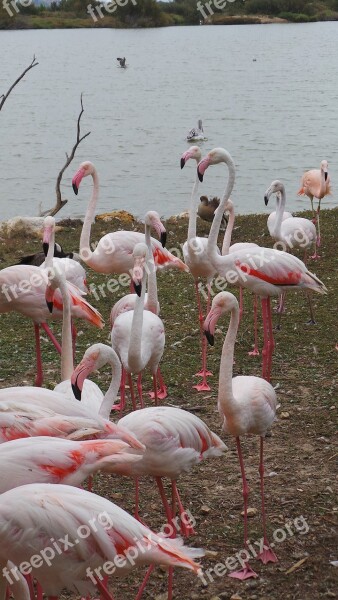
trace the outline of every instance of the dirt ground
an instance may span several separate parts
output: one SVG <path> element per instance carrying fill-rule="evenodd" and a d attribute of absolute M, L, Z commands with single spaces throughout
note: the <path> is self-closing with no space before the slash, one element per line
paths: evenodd
<path fill-rule="evenodd" d="M 229 448 L 224 457 L 206 460 L 179 480 L 178 485 L 184 505 L 195 521 L 196 535 L 187 540 L 188 545 L 205 548 L 209 554 L 201 560 L 204 571 L 204 581 L 188 571 L 176 569 L 174 579 L 174 598 L 182 600 L 285 600 L 312 600 L 338 597 L 338 568 L 329 562 L 338 560 L 337 539 L 338 507 L 336 464 L 337 458 L 337 412 L 335 378 L 337 370 L 337 311 L 336 238 L 338 210 L 324 210 L 321 219 L 323 241 L 320 261 L 310 261 L 309 267 L 328 287 L 328 295 L 314 297 L 317 325 L 308 325 L 307 297 L 301 293 L 289 294 L 281 331 L 275 331 L 276 345 L 273 361 L 272 383 L 277 389 L 279 403 L 278 418 L 265 445 L 266 504 L 269 538 L 278 557 L 278 563 L 265 565 L 252 558 L 251 563 L 259 578 L 241 582 L 227 577 L 233 558 L 243 547 L 243 511 L 240 470 L 234 439 L 221 433 L 220 420 L 217 411 L 217 386 L 220 354 L 228 322 L 226 317 L 219 322 L 214 348 L 209 350 L 208 364 L 213 372 L 211 393 L 199 393 L 191 387 L 197 380 L 191 376 L 199 369 L 199 332 L 192 278 L 186 274 L 168 270 L 159 274 L 159 295 L 166 332 L 166 347 L 161 368 L 170 393 L 164 403 L 193 411 L 221 436 Z M 1 315 L 1 387 L 33 383 L 34 372 L 32 325 L 16 314 Z M 259 439 L 252 437 L 242 441 L 250 493 L 249 504 L 253 514 L 249 521 L 249 532 L 252 549 L 262 536 L 258 469 Z M 239 329 L 235 352 L 234 374 L 261 375 L 261 357 L 248 357 L 253 341 L 252 297 L 245 292 L 244 316 Z M 117 295 L 108 293 L 98 301 L 92 296 L 91 301 L 105 315 L 106 327 L 102 332 L 78 323 L 77 362 L 89 344 L 99 341 L 109 344 L 109 312 L 112 304 L 129 289 L 120 288 Z M 100 475 L 94 483 L 94 490 L 133 513 L 133 483 L 127 479 Z M 145 480 L 141 484 L 141 516 L 154 531 L 166 523 L 154 482 Z M 233 241 L 251 240 L 263 245 L 273 245 L 266 230 L 266 215 L 238 217 Z M 39 242 L 23 238 L 1 243 L 0 267 L 14 263 L 14 257 L 39 249 Z M 145 569 L 134 572 L 124 580 L 112 581 L 111 589 L 117 600 L 134 599 Z M 150 579 L 143 598 L 156 600 L 166 600 L 166 571 L 157 567 Z M 45 384 L 52 387 L 59 379 L 59 358 L 47 343 L 43 343 Z M 179 247 L 186 237 L 187 224 L 185 220 L 168 220 L 168 248 Z M 68 250 L 78 247 L 79 226 L 67 221 L 57 239 Z M 118 222 L 94 224 L 92 240 L 98 239 L 104 233 L 122 225 Z M 109 380 L 109 369 L 99 373 L 95 380 L 105 389 Z M 89 271 L 87 281 L 97 286 L 107 278 Z M 199 222 L 199 234 L 207 234 L 208 226 Z M 150 390 L 150 378 L 144 378 L 145 384 Z M 260 349 L 262 335 L 260 322 Z M 63 598 L 76 598 L 66 594 Z M 53 329 L 60 330 L 59 323 Z"/>

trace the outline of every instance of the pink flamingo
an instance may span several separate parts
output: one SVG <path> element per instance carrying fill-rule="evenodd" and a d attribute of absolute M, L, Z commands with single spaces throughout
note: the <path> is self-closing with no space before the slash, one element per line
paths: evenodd
<path fill-rule="evenodd" d="M 145 265 L 148 254 L 147 246 L 143 243 L 137 243 L 133 250 L 134 265 L 133 278 L 139 288 L 141 284 L 141 296 L 136 299 L 134 310 L 122 313 L 116 319 L 111 334 L 112 346 L 119 356 L 125 373 L 128 377 L 134 411 L 136 408 L 136 404 L 133 387 L 132 374 L 141 374 L 147 366 L 152 373 L 155 402 L 156 406 L 158 402 L 157 391 L 157 370 L 163 354 L 165 342 L 164 326 L 162 320 L 155 314 L 144 309 L 144 299 L 147 276 Z M 115 409 L 123 410 L 125 405 L 125 376 L 121 383 L 121 402 L 119 406 L 115 405 Z M 141 407 L 143 407 L 142 388 L 141 377 L 138 381 L 138 390 Z"/>
<path fill-rule="evenodd" d="M 248 491 L 240 442 L 240 436 L 247 434 L 260 435 L 260 462 L 259 469 L 261 484 L 261 492 L 264 548 L 259 557 L 265 565 L 268 562 L 276 562 L 277 558 L 270 546 L 267 538 L 264 499 L 264 480 L 263 447 L 264 438 L 275 419 L 277 406 L 275 390 L 265 379 L 252 376 L 238 376 L 232 379 L 232 368 L 234 357 L 234 348 L 239 322 L 239 306 L 236 298 L 230 292 L 221 292 L 214 297 L 211 309 L 204 323 L 204 330 L 209 341 L 213 345 L 216 324 L 219 318 L 227 312 L 231 312 L 231 320 L 223 346 L 220 367 L 218 399 L 218 409 L 223 422 L 223 431 L 235 436 L 242 475 L 244 508 L 244 549 L 248 549 L 247 521 Z M 243 580 L 257 575 L 246 561 L 243 569 L 230 573 L 231 577 Z"/>
<path fill-rule="evenodd" d="M 18 565 L 26 561 L 32 566 L 32 576 L 37 579 L 50 600 L 56 600 L 63 589 L 79 594 L 87 595 L 99 590 L 104 600 L 112 600 L 112 596 L 102 581 L 109 574 L 116 578 L 123 575 L 136 566 L 154 564 L 187 568 L 198 574 L 200 567 L 194 559 L 204 555 L 203 550 L 185 547 L 179 540 L 164 539 L 140 523 L 122 509 L 111 502 L 84 490 L 69 486 L 37 483 L 19 487 L 8 491 L 0 496 L 0 567 L 5 567 L 8 560 Z M 60 544 L 61 551 L 55 550 L 52 560 L 30 561 L 33 555 L 45 557 L 47 548 L 53 548 L 51 540 Z M 0 586 L 0 593 L 4 592 L 5 580 L 2 576 Z"/>
<path fill-rule="evenodd" d="M 79 169 L 73 177 L 72 182 L 74 193 L 78 193 L 79 186 L 83 178 L 91 175 L 93 182 L 93 190 L 86 214 L 80 238 L 80 255 L 82 260 L 95 271 L 108 274 L 115 273 L 129 273 L 133 266 L 132 252 L 135 244 L 144 241 L 144 234 L 138 232 L 128 231 L 118 231 L 107 234 L 100 239 L 94 251 L 91 251 L 90 240 L 91 225 L 94 219 L 98 196 L 99 184 L 97 172 L 94 166 L 91 162 L 87 161 L 81 164 Z M 184 271 L 188 271 L 186 265 L 162 246 L 160 242 L 151 237 L 152 250 L 156 267 L 176 267 Z M 166 239 L 162 236 L 163 245 Z"/>
<path fill-rule="evenodd" d="M 200 278 L 206 279 L 208 292 L 206 313 L 208 313 L 210 305 L 210 288 L 211 282 L 215 274 L 215 270 L 207 256 L 207 238 L 196 237 L 197 206 L 199 202 L 198 191 L 199 180 L 197 174 L 192 191 L 189 212 L 188 238 L 183 247 L 184 260 L 193 276 L 194 280 L 199 315 L 202 355 L 202 365 L 201 369 L 196 375 L 202 377 L 202 382 L 192 386 L 199 391 L 210 391 L 210 387 L 207 381 L 207 376 L 212 376 L 211 372 L 207 370 L 207 344 L 203 332 L 203 323 L 204 319 L 200 294 Z M 181 170 L 185 165 L 189 159 L 194 159 L 198 164 L 202 157 L 200 148 L 197 146 L 193 146 L 183 154 L 181 158 Z"/>
<path fill-rule="evenodd" d="M 160 220 L 159 214 L 155 211 L 148 211 L 145 216 L 145 240 L 148 250 L 147 266 L 148 276 L 148 291 L 144 297 L 144 308 L 158 316 L 160 312 L 160 305 L 158 299 L 156 270 L 152 254 L 151 239 L 150 233 L 151 227 L 160 232 L 163 239 L 166 234 L 166 230 Z M 110 325 L 112 330 L 116 318 L 122 313 L 130 310 L 134 310 L 136 299 L 137 297 L 135 293 L 131 293 L 124 296 L 119 300 L 115 304 L 111 311 L 110 318 Z M 160 369 L 158 369 L 157 376 L 160 386 L 157 392 L 158 399 L 165 399 L 167 396 L 167 388 L 164 382 Z M 154 392 L 150 392 L 150 397 L 154 400 Z"/>
<path fill-rule="evenodd" d="M 328 172 L 328 164 L 327 160 L 321 160 L 320 169 L 313 169 L 308 171 L 303 174 L 301 182 L 301 187 L 297 194 L 300 195 L 306 195 L 310 198 L 313 216 L 318 228 L 317 245 L 320 246 L 321 239 L 320 238 L 320 223 L 319 221 L 320 205 L 322 198 L 331 193 L 330 182 L 330 178 Z M 317 217 L 315 213 L 313 203 L 313 198 L 318 198 Z"/>
<path fill-rule="evenodd" d="M 32 319 L 34 324 L 36 350 L 37 372 L 35 385 L 41 386 L 43 379 L 40 338 L 40 326 L 44 329 L 59 353 L 61 353 L 61 347 L 47 324 L 47 320 L 62 320 L 62 298 L 60 292 L 56 293 L 54 304 L 56 309 L 51 316 L 46 304 L 45 296 L 47 281 L 47 270 L 33 265 L 16 265 L 3 269 L 0 273 L 0 313 L 17 312 Z M 82 296 L 80 291 L 68 281 L 67 286 L 71 294 L 71 311 L 73 316 L 84 319 L 99 328 L 103 328 L 103 322 L 100 313 L 89 304 Z"/>
<path fill-rule="evenodd" d="M 225 256 L 220 256 L 216 247 L 218 229 L 223 215 L 225 205 L 229 198 L 233 188 L 235 179 L 235 166 L 229 153 L 224 148 L 215 148 L 198 164 L 198 173 L 201 181 L 206 169 L 211 165 L 218 164 L 223 162 L 227 164 L 229 171 L 229 177 L 223 197 L 217 210 L 212 224 L 208 240 L 208 256 L 217 272 L 229 282 L 249 289 L 262 298 L 263 325 L 264 329 L 263 364 L 263 377 L 269 381 L 271 374 L 271 367 L 274 344 L 270 302 L 270 296 L 278 296 L 286 290 L 310 289 L 322 294 L 326 293 L 326 287 L 315 275 L 309 272 L 303 262 L 296 257 L 287 253 L 273 249 L 261 247 L 241 250 Z"/>
<path fill-rule="evenodd" d="M 110 473 L 118 472 L 121 466 L 141 459 L 140 450 L 136 453 L 129 445 L 120 440 L 95 440 L 75 441 L 48 436 L 16 439 L 0 445 L 0 463 L 3 476 L 0 482 L 0 490 L 1 494 L 15 487 L 31 483 L 60 483 L 79 487 L 87 477 L 107 468 Z"/>

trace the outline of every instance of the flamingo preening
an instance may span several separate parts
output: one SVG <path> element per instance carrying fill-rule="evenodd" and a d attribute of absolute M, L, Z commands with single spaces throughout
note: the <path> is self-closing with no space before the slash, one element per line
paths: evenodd
<path fill-rule="evenodd" d="M 204 330 L 209 341 L 213 345 L 216 323 L 223 314 L 231 311 L 231 320 L 223 346 L 220 367 L 218 398 L 218 408 L 222 421 L 223 431 L 235 436 L 242 475 L 244 508 L 244 550 L 248 549 L 247 517 L 248 499 L 248 487 L 245 474 L 244 465 L 240 442 L 240 436 L 247 434 L 255 434 L 260 436 L 260 462 L 259 469 L 261 484 L 262 514 L 264 542 L 264 548 L 259 557 L 265 565 L 268 561 L 274 562 L 278 559 L 270 547 L 267 537 L 264 498 L 264 480 L 263 447 L 264 438 L 275 419 L 277 406 L 275 389 L 264 379 L 252 376 L 239 376 L 232 379 L 232 374 L 234 355 L 234 349 L 239 322 L 239 306 L 236 298 L 230 292 L 221 292 L 213 298 L 211 309 L 204 323 Z M 240 570 L 231 572 L 230 576 L 242 580 L 257 576 L 246 560 L 244 567 Z M 247 560 L 250 555 L 247 551 Z"/>
<path fill-rule="evenodd" d="M 327 160 L 322 160 L 319 169 L 313 169 L 305 172 L 302 177 L 301 183 L 301 187 L 298 192 L 298 195 L 306 195 L 310 198 L 312 211 L 315 223 L 317 223 L 317 229 L 318 233 L 317 238 L 317 244 L 319 247 L 321 242 L 320 231 L 320 219 L 319 217 L 321 200 L 327 195 L 331 194 L 330 179 L 328 171 L 328 164 Z M 315 213 L 313 203 L 314 198 L 318 199 L 317 213 Z"/>
<path fill-rule="evenodd" d="M 216 272 L 209 259 L 207 253 L 207 238 L 197 237 L 196 232 L 198 193 L 199 180 L 197 174 L 196 175 L 192 191 L 189 212 L 188 238 L 183 247 L 184 260 L 193 276 L 194 280 L 199 315 L 199 319 L 202 354 L 202 364 L 201 369 L 196 375 L 202 377 L 202 382 L 192 386 L 199 391 L 210 391 L 210 387 L 206 379 L 213 374 L 207 369 L 207 344 L 203 332 L 203 323 L 204 319 L 200 291 L 200 284 L 199 279 L 206 279 L 207 283 L 207 304 L 206 313 L 208 313 L 210 305 L 210 290 L 211 282 Z M 183 168 L 189 159 L 194 159 L 198 165 L 201 158 L 201 149 L 197 146 L 193 146 L 182 155 L 181 160 L 181 168 Z"/>
<path fill-rule="evenodd" d="M 323 294 L 327 291 L 325 285 L 313 274 L 306 267 L 297 257 L 282 251 L 262 247 L 240 250 L 224 256 L 219 255 L 216 243 L 218 232 L 225 205 L 231 194 L 235 180 L 235 167 L 232 157 L 224 148 L 216 148 L 207 154 L 198 165 L 198 174 L 201 181 L 206 170 L 209 166 L 224 162 L 228 166 L 229 174 L 224 194 L 214 218 L 208 238 L 208 255 L 211 263 L 220 276 L 224 277 L 227 282 L 247 288 L 262 298 L 263 325 L 264 329 L 263 364 L 262 374 L 265 379 L 270 380 L 272 359 L 274 344 L 270 300 L 270 296 L 280 296 L 282 292 L 289 290 L 308 289 Z"/>

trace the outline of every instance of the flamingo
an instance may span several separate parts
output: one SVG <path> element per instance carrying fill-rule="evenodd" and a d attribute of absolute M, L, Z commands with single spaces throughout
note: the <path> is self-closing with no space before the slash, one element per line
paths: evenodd
<path fill-rule="evenodd" d="M 144 309 L 144 301 L 147 273 L 144 267 L 148 254 L 147 246 L 143 243 L 139 243 L 134 247 L 133 256 L 135 263 L 133 273 L 133 280 L 141 283 L 136 283 L 137 288 L 141 285 L 141 296 L 136 299 L 135 310 L 121 313 L 116 319 L 111 334 L 112 346 L 119 356 L 124 370 L 128 377 L 134 411 L 136 406 L 133 388 L 132 374 L 141 374 L 147 366 L 152 373 L 155 402 L 156 406 L 158 402 L 157 391 L 157 371 L 164 349 L 165 341 L 164 326 L 162 320 L 155 314 Z M 114 409 L 123 410 L 125 405 L 125 376 L 121 383 L 121 402 L 119 407 L 115 404 Z M 143 408 L 141 379 L 139 377 L 138 384 L 139 399 Z"/>
<path fill-rule="evenodd" d="M 110 473 L 119 472 L 119 468 L 129 462 L 141 460 L 140 450 L 136 452 L 127 444 L 119 440 L 94 440 L 76 441 L 47 436 L 16 439 L 0 445 L 0 461 L 2 476 L 0 483 L 0 495 L 10 489 L 31 483 L 60 483 L 79 487 L 87 477 L 107 468 Z"/>
<path fill-rule="evenodd" d="M 276 240 L 275 248 L 280 244 L 283 250 L 289 251 L 295 248 L 304 250 L 304 263 L 306 263 L 307 256 L 307 252 L 314 245 L 314 254 L 311 258 L 316 259 L 318 256 L 316 250 L 316 227 L 314 223 L 308 219 L 300 217 L 293 217 L 292 215 L 285 217 L 286 214 L 291 214 L 284 211 L 286 200 L 285 188 L 281 181 L 276 180 L 271 183 L 264 196 L 265 205 L 267 206 L 271 195 L 275 192 L 277 204 L 276 211 L 270 214 L 268 220 L 268 227 L 271 237 Z M 279 320 L 277 328 L 280 328 L 280 318 L 284 308 L 285 292 L 281 297 L 280 305 L 278 309 L 279 315 Z M 310 323 L 314 324 L 315 322 L 311 298 L 309 293 L 308 298 L 310 309 Z"/>
<path fill-rule="evenodd" d="M 56 309 L 51 316 L 46 304 L 45 296 L 47 277 L 47 270 L 33 265 L 14 265 L 0 271 L 0 313 L 17 312 L 32 319 L 34 324 L 36 352 L 37 372 L 35 386 L 41 386 L 43 379 L 40 338 L 40 325 L 44 330 L 60 354 L 61 347 L 45 321 L 52 319 L 62 320 L 62 300 L 60 292 L 56 293 L 55 302 Z M 67 286 L 71 294 L 71 312 L 74 317 L 82 318 L 99 328 L 103 328 L 103 322 L 100 313 L 89 304 L 82 296 L 80 291 L 68 281 Z"/>
<path fill-rule="evenodd" d="M 158 299 L 156 270 L 152 255 L 150 231 L 152 227 L 159 232 L 164 243 L 166 236 L 166 231 L 160 220 L 159 214 L 155 211 L 148 211 L 145 216 L 145 240 L 148 250 L 147 266 L 148 274 L 148 292 L 144 297 L 144 308 L 159 316 L 160 311 L 160 307 Z M 110 313 L 110 325 L 112 330 L 116 318 L 120 314 L 134 309 L 137 296 L 131 293 L 126 295 L 116 302 Z M 158 369 L 157 376 L 160 386 L 157 392 L 158 399 L 165 399 L 167 396 L 167 388 L 164 382 L 160 369 Z M 154 392 L 150 392 L 150 397 L 154 400 Z"/>
<path fill-rule="evenodd" d="M 325 285 L 313 274 L 306 267 L 297 257 L 282 251 L 262 247 L 240 250 L 221 257 L 217 251 L 217 234 L 225 205 L 229 198 L 233 188 L 235 179 L 235 165 L 229 153 L 224 148 L 215 148 L 198 164 L 198 172 L 201 182 L 206 169 L 211 165 L 218 164 L 223 162 L 227 164 L 229 171 L 229 176 L 223 197 L 214 217 L 208 240 L 208 256 L 216 271 L 230 283 L 239 285 L 248 289 L 262 298 L 262 305 L 264 334 L 263 359 L 263 377 L 269 381 L 271 376 L 271 367 L 274 344 L 270 302 L 270 296 L 279 296 L 284 290 L 310 289 L 324 295 L 327 291 Z"/>
<path fill-rule="evenodd" d="M 32 576 L 37 579 L 50 600 L 56 600 L 63 589 L 82 595 L 87 595 L 99 590 L 105 600 L 113 600 L 102 580 L 107 575 L 112 575 L 116 578 L 123 575 L 137 565 L 156 564 L 187 568 L 198 574 L 201 567 L 193 560 L 204 555 L 204 550 L 185 547 L 181 541 L 164 539 L 140 523 L 118 506 L 103 498 L 84 490 L 65 485 L 36 483 L 15 488 L 6 492 L 0 496 L 0 564 L 2 575 L 0 582 L 0 595 L 2 599 L 6 585 L 4 568 L 10 559 L 16 566 L 27 562 L 31 567 Z M 31 560 L 33 555 L 42 558 L 39 562 Z M 47 555 L 53 557 L 48 560 L 42 559 Z M 53 546 L 53 541 L 60 546 Z M 7 579 L 12 575 L 8 572 Z"/>
<path fill-rule="evenodd" d="M 207 344 L 203 332 L 203 323 L 204 319 L 201 302 L 199 278 L 207 279 L 207 289 L 208 291 L 206 312 L 208 313 L 210 304 L 210 290 L 211 282 L 216 272 L 209 259 L 207 253 L 207 238 L 196 237 L 196 229 L 198 194 L 198 188 L 199 182 L 197 174 L 196 176 L 191 196 L 189 215 L 188 238 L 183 247 L 184 260 L 193 276 L 194 280 L 199 316 L 199 323 L 200 327 L 202 363 L 201 369 L 196 375 L 202 377 L 202 381 L 193 387 L 199 391 L 210 391 L 210 387 L 207 381 L 207 376 L 213 375 L 207 368 Z M 201 158 L 201 149 L 197 146 L 193 146 L 183 154 L 181 158 L 181 170 L 185 165 L 189 159 L 194 159 L 198 165 Z"/>
<path fill-rule="evenodd" d="M 220 317 L 227 312 L 231 312 L 231 320 L 223 346 L 219 374 L 218 408 L 222 421 L 222 427 L 225 432 L 235 436 L 241 470 L 243 486 L 244 514 L 244 549 L 248 549 L 247 521 L 248 491 L 240 442 L 240 436 L 248 434 L 260 435 L 260 460 L 259 469 L 261 485 L 261 493 L 264 549 L 259 556 L 263 563 L 276 562 L 277 558 L 270 546 L 267 537 L 264 498 L 264 476 L 263 451 L 264 437 L 276 418 L 277 403 L 275 389 L 264 379 L 252 376 L 238 376 L 232 379 L 234 348 L 239 322 L 239 309 L 238 302 L 234 295 L 228 292 L 220 292 L 213 299 L 211 309 L 204 323 L 204 330 L 209 341 L 213 346 L 215 327 Z M 231 572 L 228 576 L 242 580 L 258 576 L 246 561 L 242 570 Z"/>
<path fill-rule="evenodd" d="M 107 234 L 100 239 L 94 251 L 91 251 L 90 244 L 90 239 L 91 225 L 94 219 L 95 209 L 97 203 L 99 186 L 98 174 L 94 165 L 91 162 L 87 161 L 82 163 L 72 180 L 73 190 L 77 196 L 80 183 L 84 177 L 91 175 L 93 182 L 93 190 L 86 214 L 80 238 L 80 255 L 82 260 L 95 271 L 106 274 L 117 273 L 129 273 L 133 266 L 132 252 L 135 244 L 144 241 L 144 234 L 138 232 L 126 231 L 118 231 Z M 154 259 L 156 267 L 176 267 L 184 271 L 188 271 L 186 265 L 162 246 L 160 242 L 151 237 L 151 242 Z"/>
<path fill-rule="evenodd" d="M 313 169 L 305 172 L 302 177 L 301 182 L 301 187 L 297 194 L 300 195 L 306 195 L 310 198 L 313 216 L 318 228 L 317 245 L 320 246 L 321 239 L 320 236 L 320 223 L 319 221 L 320 205 L 322 198 L 327 195 L 331 194 L 330 179 L 328 172 L 328 164 L 327 160 L 322 160 L 319 169 Z M 318 199 L 317 218 L 314 210 L 313 201 L 314 197 Z"/>

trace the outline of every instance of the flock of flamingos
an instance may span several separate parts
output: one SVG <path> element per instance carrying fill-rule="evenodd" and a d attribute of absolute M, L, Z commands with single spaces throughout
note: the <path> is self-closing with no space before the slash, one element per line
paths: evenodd
<path fill-rule="evenodd" d="M 275 193 L 277 206 L 267 225 L 278 248 L 264 248 L 249 242 L 231 245 L 231 233 L 234 223 L 234 206 L 230 198 L 235 180 L 235 166 L 230 154 L 222 148 L 215 148 L 202 159 L 200 147 L 192 146 L 181 156 L 181 169 L 190 159 L 196 161 L 197 172 L 191 198 L 188 237 L 183 249 L 184 262 L 165 249 L 166 232 L 157 212 L 151 211 L 145 215 L 145 234 L 129 231 L 118 231 L 104 235 L 92 251 L 90 237 L 99 191 L 98 175 L 92 162 L 83 162 L 72 180 L 74 192 L 78 193 L 82 179 L 91 175 L 93 188 L 80 239 L 80 257 L 87 266 L 101 274 L 126 273 L 130 275 L 131 293 L 120 299 L 111 311 L 111 346 L 97 343 L 88 348 L 78 366 L 73 366 L 76 331 L 72 319 L 81 318 L 99 328 L 103 327 L 102 316 L 86 301 L 86 274 L 80 262 L 65 256 L 55 241 L 55 219 L 45 218 L 43 236 L 43 265 L 21 264 L 8 267 L 0 271 L 0 313 L 15 311 L 34 321 L 37 368 L 35 385 L 0 389 L 0 455 L 2 476 L 0 483 L 0 600 L 12 597 L 22 600 L 56 600 L 64 589 L 81 596 L 83 600 L 95 597 L 112 600 L 108 585 L 109 576 L 114 579 L 140 565 L 148 565 L 148 570 L 135 599 L 140 600 L 155 564 L 168 566 L 168 600 L 173 598 L 173 567 L 189 568 L 198 575 L 201 567 L 197 560 L 205 551 L 184 544 L 194 530 L 182 504 L 176 482 L 180 475 L 205 459 L 223 455 L 226 445 L 202 420 L 190 412 L 163 404 L 167 391 L 159 366 L 166 343 L 156 284 L 156 268 L 176 268 L 192 273 L 196 286 L 201 336 L 202 363 L 197 390 L 208 390 L 207 344 L 213 344 L 216 323 L 230 312 L 230 322 L 223 347 L 219 373 L 218 406 L 223 432 L 235 436 L 243 484 L 244 516 L 244 549 L 247 545 L 247 521 L 248 491 L 240 441 L 242 434 L 260 435 L 260 471 L 264 546 L 259 558 L 264 563 L 278 561 L 267 538 L 264 496 L 263 441 L 275 419 L 277 406 L 276 393 L 270 382 L 274 344 L 271 315 L 270 298 L 277 295 L 282 310 L 286 292 L 304 290 L 311 300 L 311 292 L 326 293 L 325 285 L 306 267 L 306 254 L 311 251 L 315 260 L 320 243 L 319 220 L 320 200 L 331 191 L 327 161 L 322 161 L 320 169 L 305 172 L 300 193 L 319 201 L 314 219 L 295 218 L 285 211 L 285 190 L 281 181 L 274 181 L 264 194 L 265 204 Z M 229 283 L 249 290 L 261 299 L 264 333 L 262 376 L 232 376 L 235 340 L 240 321 L 240 306 L 235 296 L 226 290 L 218 293 L 210 303 L 210 293 L 205 317 L 199 295 L 199 280 L 206 280 L 208 289 L 217 274 Z M 222 163 L 227 166 L 225 191 L 214 217 L 208 239 L 196 236 L 196 217 L 199 184 L 209 167 Z M 83 481 L 99 471 L 132 477 L 135 482 L 135 517 L 108 500 L 81 488 Z M 141 521 L 139 514 L 139 478 L 143 476 L 153 477 L 159 490 L 170 535 L 156 534 Z M 61 355 L 61 382 L 52 390 L 42 388 L 43 375 L 40 345 L 40 327 L 45 331 Z M 113 378 L 105 395 L 88 377 L 106 364 L 111 366 Z M 153 380 L 152 406 L 145 407 L 142 386 L 142 373 L 148 367 Z M 241 569 L 230 572 L 230 576 L 241 580 L 258 576 L 246 560 Z M 230 214 L 221 253 L 216 244 L 219 229 L 225 210 Z M 62 347 L 47 324 L 52 319 L 62 320 Z M 172 490 L 170 501 L 166 496 L 162 478 L 170 479 Z M 304 249 L 304 263 L 290 252 L 296 247 Z M 119 411 L 119 420 L 109 420 L 114 411 Z M 131 402 L 126 396 L 127 381 Z M 123 416 L 126 407 L 133 410 Z M 151 237 L 152 230 L 160 240 Z"/>

